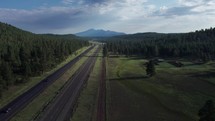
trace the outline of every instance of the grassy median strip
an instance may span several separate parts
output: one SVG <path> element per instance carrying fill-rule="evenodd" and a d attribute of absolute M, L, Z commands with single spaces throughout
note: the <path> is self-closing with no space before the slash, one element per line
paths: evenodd
<path fill-rule="evenodd" d="M 73 54 L 70 56 L 64 61 L 58 65 L 53 69 L 50 71 L 46 72 L 40 76 L 30 78 L 28 82 L 10 87 L 8 90 L 3 93 L 2 98 L 0 98 L 0 108 L 4 106 L 13 100 L 17 97 L 22 94 L 29 89 L 35 85 L 43 79 L 47 77 L 49 75 L 56 71 L 56 70 L 60 68 L 66 64 L 80 54 L 84 51 L 90 47 L 86 47 L 82 48 L 75 52 L 78 54 Z"/>
<path fill-rule="evenodd" d="M 110 118 L 110 113 L 108 111 L 112 110 L 110 109 L 111 107 L 111 92 L 110 94 L 111 90 L 111 86 L 109 78 L 110 78 L 109 71 L 110 70 L 109 67 L 109 58 L 106 58 L 106 121 L 110 121 L 109 116 Z"/>
<path fill-rule="evenodd" d="M 87 82 L 85 87 L 81 93 L 77 103 L 77 107 L 76 110 L 73 115 L 71 119 L 71 121 L 95 121 L 93 120 L 95 117 L 96 107 L 98 91 L 99 82 L 101 69 L 102 54 L 100 50 L 100 52 L 98 56 L 94 67 Z"/>
<path fill-rule="evenodd" d="M 66 72 L 58 79 L 43 92 L 36 98 L 26 107 L 14 117 L 13 117 L 11 121 L 26 121 L 33 120 L 39 116 L 41 116 L 40 115 L 48 104 L 54 99 L 58 92 L 64 85 L 68 80 L 76 71 L 86 60 L 88 58 L 87 56 L 91 55 L 95 50 L 95 48 L 88 53 L 86 57 L 82 57 L 75 65 Z"/>

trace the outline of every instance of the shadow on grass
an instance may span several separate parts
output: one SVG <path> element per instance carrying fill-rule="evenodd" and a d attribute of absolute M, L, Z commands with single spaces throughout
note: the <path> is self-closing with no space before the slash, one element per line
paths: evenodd
<path fill-rule="evenodd" d="M 202 65 L 206 63 L 192 63 L 190 64 L 184 64 L 184 67 L 194 66 L 198 65 Z"/>
<path fill-rule="evenodd" d="M 212 64 L 207 64 L 213 67 L 215 67 L 215 63 L 210 63 Z"/>
<path fill-rule="evenodd" d="M 109 58 L 118 58 L 123 56 L 117 55 L 110 55 Z"/>
<path fill-rule="evenodd" d="M 127 59 L 134 60 L 144 59 L 146 57 L 141 56 L 137 56 L 133 55 L 133 56 L 119 55 L 109 55 L 109 58 L 115 58 L 126 57 Z"/>
<path fill-rule="evenodd" d="M 119 81 L 124 80 L 138 79 L 145 79 L 150 77 L 147 76 L 141 76 L 137 77 L 122 77 L 109 79 L 110 81 L 121 80 Z"/>
<path fill-rule="evenodd" d="M 140 57 L 136 56 L 132 56 L 134 57 L 128 57 L 128 60 L 141 60 L 146 59 L 146 58 L 139 56 Z"/>
<path fill-rule="evenodd" d="M 82 56 L 85 57 L 104 57 L 102 56 Z"/>
<path fill-rule="evenodd" d="M 199 73 L 195 73 L 191 74 L 191 77 L 195 77 L 206 78 L 214 78 L 215 76 L 215 69 L 214 69 L 210 71 L 206 71 Z"/>

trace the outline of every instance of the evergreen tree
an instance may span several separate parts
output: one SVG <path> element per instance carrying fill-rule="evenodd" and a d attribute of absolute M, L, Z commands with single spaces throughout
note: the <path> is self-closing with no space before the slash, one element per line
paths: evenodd
<path fill-rule="evenodd" d="M 1 74 L 0 76 L 0 99 L 2 97 L 3 89 L 4 89 L 5 81 L 3 80 Z"/>
<path fill-rule="evenodd" d="M 12 74 L 13 76 L 12 71 L 10 65 L 9 66 L 8 62 L 2 62 L 1 67 L 1 73 L 2 79 L 6 81 L 6 87 L 9 88 L 7 87 L 13 84 L 13 80 L 12 76 L 13 78 Z"/>
<path fill-rule="evenodd" d="M 194 32 L 187 33 L 171 34 L 148 33 L 144 33 L 129 35 L 119 36 L 110 38 L 106 41 L 108 50 L 116 54 L 121 54 L 130 56 L 131 55 L 135 55 L 147 57 L 152 57 L 156 56 L 165 58 L 166 57 L 171 58 L 179 57 L 181 58 L 201 60 L 205 61 L 214 60 L 215 58 L 215 27 L 214 29 L 210 28 L 211 29 L 202 30 Z"/>
<path fill-rule="evenodd" d="M 85 46 L 89 45 L 88 41 L 83 40 L 80 38 L 73 35 L 62 35 L 40 34 L 35 34 L 25 31 L 19 29 L 10 25 L 6 24 L 0 22 L 0 78 L 1 76 L 0 83 L 0 90 L 8 88 L 9 86 L 17 83 L 21 83 L 27 81 L 30 76 L 37 76 L 46 71 L 50 70 L 66 58 L 77 50 Z M 13 82 L 16 81 L 16 83 Z"/>
<path fill-rule="evenodd" d="M 108 55 L 107 45 L 105 45 L 107 44 L 103 45 L 103 56 L 105 57 L 109 56 Z"/>
<path fill-rule="evenodd" d="M 151 77 L 152 76 L 156 74 L 155 70 L 155 66 L 153 61 L 151 59 L 146 65 L 146 74 Z"/>
<path fill-rule="evenodd" d="M 207 100 L 209 101 L 206 101 L 205 105 L 200 109 L 198 114 L 200 118 L 199 121 L 215 121 L 215 109 L 214 104 L 212 100 Z"/>

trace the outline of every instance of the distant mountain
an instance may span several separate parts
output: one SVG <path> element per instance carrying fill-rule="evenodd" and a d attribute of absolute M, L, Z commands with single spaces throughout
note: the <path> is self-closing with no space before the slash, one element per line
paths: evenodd
<path fill-rule="evenodd" d="M 108 31 L 102 30 L 88 29 L 90 30 L 87 30 L 83 32 L 76 33 L 75 35 L 83 37 L 108 37 L 121 35 L 125 35 L 125 33 L 112 31 L 106 30 Z"/>

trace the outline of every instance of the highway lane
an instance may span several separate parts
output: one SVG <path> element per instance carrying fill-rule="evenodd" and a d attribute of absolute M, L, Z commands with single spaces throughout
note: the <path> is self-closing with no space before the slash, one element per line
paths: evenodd
<path fill-rule="evenodd" d="M 82 88 L 83 88 L 84 83 L 86 82 L 93 68 L 97 57 L 96 57 L 98 53 L 101 48 L 99 47 L 92 56 L 90 56 L 87 60 L 79 69 L 76 73 L 68 82 L 61 91 L 56 98 L 47 108 L 38 120 L 39 121 L 69 121 L 71 116 L 74 109 L 75 104 Z"/>
<path fill-rule="evenodd" d="M 65 65 L 61 68 L 56 71 L 52 74 L 48 76 L 48 77 L 44 79 L 36 85 L 21 95 L 19 96 L 11 102 L 5 106 L 0 110 L 0 121 L 7 121 L 11 119 L 14 115 L 20 111 L 26 106 L 36 97 L 42 92 L 50 85 L 56 80 L 60 77 L 70 68 L 78 61 L 79 61 L 81 57 L 85 55 L 87 53 L 95 47 L 93 46 L 92 46 L 89 48 L 81 54 Z"/>
<path fill-rule="evenodd" d="M 101 66 L 102 68 L 100 76 L 100 80 L 98 92 L 99 92 L 98 96 L 97 111 L 97 121 L 105 121 L 106 119 L 106 81 L 105 83 L 106 77 L 106 64 L 105 57 L 103 57 L 102 60 L 102 66 Z"/>

